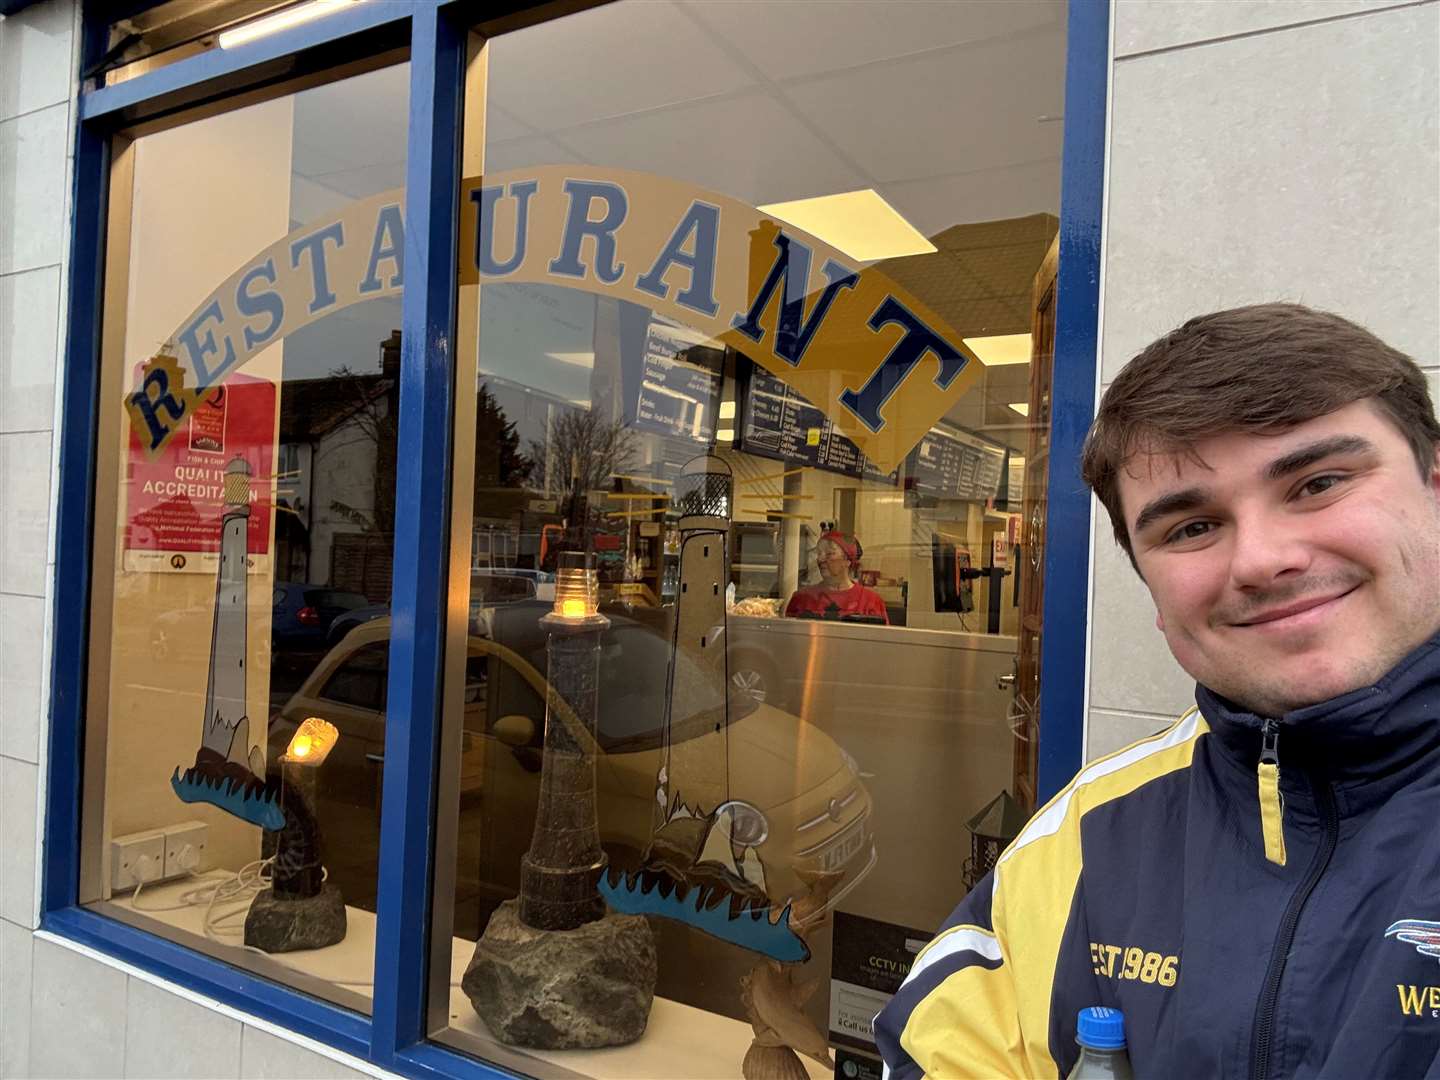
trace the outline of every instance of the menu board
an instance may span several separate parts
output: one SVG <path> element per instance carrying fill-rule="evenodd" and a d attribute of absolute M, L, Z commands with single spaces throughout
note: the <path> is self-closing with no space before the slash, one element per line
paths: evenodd
<path fill-rule="evenodd" d="M 736 449 L 790 463 L 894 485 L 898 483 L 898 470 L 887 474 L 880 471 L 851 440 L 838 433 L 822 412 L 780 379 L 752 364 L 750 368 L 748 391 L 743 396 L 741 421 L 735 444 Z"/>
<path fill-rule="evenodd" d="M 937 426 L 928 431 L 907 459 L 907 474 L 917 491 L 943 498 L 983 502 L 997 496 L 1005 460 L 1005 449 L 957 429 Z"/>
<path fill-rule="evenodd" d="M 721 369 L 723 350 L 702 345 L 706 340 L 695 332 L 670 320 L 655 316 L 650 321 L 644 346 L 643 365 L 634 420 L 637 429 L 684 438 L 706 445 L 713 441 L 722 384 Z"/>

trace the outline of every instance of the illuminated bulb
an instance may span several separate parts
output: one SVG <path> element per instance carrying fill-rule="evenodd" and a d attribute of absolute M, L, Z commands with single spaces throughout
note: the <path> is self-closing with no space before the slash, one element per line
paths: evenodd
<path fill-rule="evenodd" d="M 585 620 L 598 613 L 598 575 L 589 556 L 582 552 L 563 552 L 560 556 L 557 568 L 553 613 L 556 617 L 573 621 Z"/>
<path fill-rule="evenodd" d="M 327 721 L 317 717 L 308 717 L 300 726 L 291 740 L 281 760 L 296 763 L 318 766 L 323 762 L 338 739 L 338 729 Z"/>
<path fill-rule="evenodd" d="M 240 25 L 219 34 L 218 41 L 222 49 L 230 49 L 276 32 L 305 23 L 338 10 L 357 0 L 310 0 L 283 9 L 273 14 Z"/>

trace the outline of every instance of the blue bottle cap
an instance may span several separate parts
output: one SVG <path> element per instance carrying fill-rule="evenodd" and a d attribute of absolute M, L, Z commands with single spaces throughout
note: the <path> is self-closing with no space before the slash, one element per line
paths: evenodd
<path fill-rule="evenodd" d="M 1076 1040 L 1082 1047 L 1103 1050 L 1123 1049 L 1126 1045 L 1123 1012 L 1117 1009 L 1105 1007 L 1090 1007 L 1079 1010 Z"/>

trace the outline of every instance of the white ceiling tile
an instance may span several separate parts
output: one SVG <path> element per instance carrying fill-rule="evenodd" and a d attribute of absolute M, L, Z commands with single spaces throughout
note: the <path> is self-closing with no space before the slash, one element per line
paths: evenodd
<path fill-rule="evenodd" d="M 485 173 L 490 174 L 541 165 L 579 163 L 589 163 L 587 158 L 567 149 L 551 139 L 543 137 L 527 137 L 487 143 L 485 155 Z"/>
<path fill-rule="evenodd" d="M 852 0 L 815 0 L 779 4 L 766 0 L 731 0 L 725 3 L 691 2 L 682 5 L 685 11 L 717 33 L 770 78 L 776 80 L 835 71 L 874 61 L 993 38 L 1047 25 L 1064 28 L 1065 10 L 1062 0 Z"/>
<path fill-rule="evenodd" d="M 753 82 L 750 76 L 730 59 L 711 37 L 668 2 L 633 0 L 606 5 L 497 37 L 490 42 L 488 101 L 538 132 L 547 133 L 600 119 L 733 91 Z"/>
<path fill-rule="evenodd" d="M 909 180 L 1041 159 L 1059 154 L 1062 124 L 1037 120 L 1063 114 L 1065 36 L 1062 28 L 977 47 L 934 52 L 787 86 L 782 91 L 804 115 L 859 165 L 881 181 Z"/>
<path fill-rule="evenodd" d="M 928 238 L 954 225 L 1019 217 L 1037 213 L 1059 214 L 1061 160 L 1058 152 L 1054 157 L 1040 161 L 988 170 L 883 185 L 880 192 L 903 216 Z"/>
<path fill-rule="evenodd" d="M 774 98 L 760 91 L 723 100 L 704 102 L 659 113 L 645 114 L 566 133 L 563 140 L 587 161 L 606 166 L 630 169 L 676 178 L 756 206 L 866 187 L 865 177 L 851 169 Z"/>

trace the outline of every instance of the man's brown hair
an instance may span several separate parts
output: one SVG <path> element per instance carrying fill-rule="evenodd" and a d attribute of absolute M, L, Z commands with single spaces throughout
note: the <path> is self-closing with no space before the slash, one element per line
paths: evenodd
<path fill-rule="evenodd" d="M 1413 360 L 1360 326 L 1336 315 L 1289 303 L 1267 303 L 1196 316 L 1147 347 L 1126 365 L 1105 395 L 1082 451 L 1082 476 L 1110 514 L 1116 540 L 1135 563 L 1119 495 L 1118 472 L 1137 451 L 1192 455 L 1197 442 L 1226 432 L 1279 432 L 1369 398 L 1409 442 L 1423 477 L 1429 477 L 1440 432 L 1425 378 Z"/>

